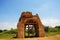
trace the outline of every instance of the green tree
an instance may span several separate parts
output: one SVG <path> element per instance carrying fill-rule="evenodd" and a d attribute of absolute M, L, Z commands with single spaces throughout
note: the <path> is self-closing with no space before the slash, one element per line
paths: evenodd
<path fill-rule="evenodd" d="M 60 26 L 56 26 L 55 29 L 60 32 Z"/>
<path fill-rule="evenodd" d="M 45 32 L 49 32 L 49 26 L 44 26 L 44 28 Z"/>
<path fill-rule="evenodd" d="M 55 28 L 50 27 L 49 30 L 49 32 L 57 32 L 57 29 Z"/>
<path fill-rule="evenodd" d="M 0 33 L 4 31 L 2 30 L 0 30 Z"/>
<path fill-rule="evenodd" d="M 7 29 L 2 30 L 5 31 L 7 31 Z"/>

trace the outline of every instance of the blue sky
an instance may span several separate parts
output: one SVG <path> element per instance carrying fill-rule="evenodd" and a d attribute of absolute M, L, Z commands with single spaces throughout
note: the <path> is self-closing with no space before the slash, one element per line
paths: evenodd
<path fill-rule="evenodd" d="M 0 29 L 5 29 L 16 28 L 17 23 L 21 14 L 21 12 L 25 11 L 29 11 L 33 13 L 34 14 L 38 13 L 43 25 L 45 25 L 49 26 L 47 25 L 52 26 L 60 25 L 60 0 L 0 0 Z"/>

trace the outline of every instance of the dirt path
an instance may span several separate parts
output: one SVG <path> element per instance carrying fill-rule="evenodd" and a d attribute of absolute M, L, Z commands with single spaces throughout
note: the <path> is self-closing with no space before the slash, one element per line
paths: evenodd
<path fill-rule="evenodd" d="M 56 36 L 45 37 L 41 38 L 24 38 L 22 39 L 23 38 L 17 39 L 0 39 L 1 40 L 60 40 L 60 35 L 56 35 Z"/>

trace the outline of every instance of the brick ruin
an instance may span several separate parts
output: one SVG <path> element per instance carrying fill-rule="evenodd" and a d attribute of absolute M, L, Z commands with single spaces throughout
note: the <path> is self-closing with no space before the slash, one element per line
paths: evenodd
<path fill-rule="evenodd" d="M 18 29 L 17 38 L 25 38 L 25 28 L 26 24 L 34 24 L 36 26 L 33 26 L 37 29 L 35 29 L 37 34 L 36 33 L 36 37 L 44 37 L 45 35 L 44 28 L 38 15 L 39 14 L 33 15 L 32 16 L 32 12 L 22 12 L 21 17 L 19 19 L 17 26 Z"/>

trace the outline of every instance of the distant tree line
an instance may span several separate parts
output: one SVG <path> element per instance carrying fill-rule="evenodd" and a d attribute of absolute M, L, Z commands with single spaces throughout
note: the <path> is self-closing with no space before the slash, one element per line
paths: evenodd
<path fill-rule="evenodd" d="M 45 33 L 46 32 L 60 32 L 60 26 L 51 27 L 47 26 L 44 26 Z M 13 34 L 17 34 L 17 29 L 15 29 L 11 28 L 10 30 L 4 29 L 5 30 L 0 30 L 0 33 L 4 33 Z M 26 31 L 26 33 L 27 33 L 27 32 Z"/>
<path fill-rule="evenodd" d="M 4 29 L 5 30 L 0 30 L 0 33 L 5 33 L 12 34 L 16 34 L 17 33 L 17 29 L 15 29 L 11 28 L 10 30 Z"/>
<path fill-rule="evenodd" d="M 60 32 L 60 26 L 51 27 L 47 26 L 43 26 L 45 27 L 45 32 Z"/>

